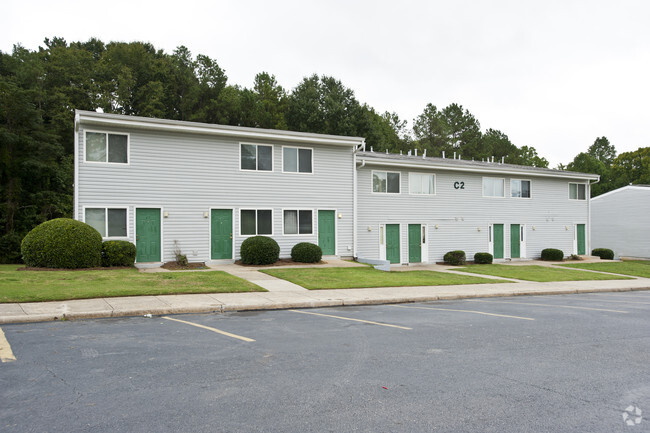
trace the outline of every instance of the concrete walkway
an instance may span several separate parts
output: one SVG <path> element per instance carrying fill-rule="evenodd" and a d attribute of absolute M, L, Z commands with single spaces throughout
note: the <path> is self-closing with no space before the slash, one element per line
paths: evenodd
<path fill-rule="evenodd" d="M 395 287 L 325 290 L 308 290 L 296 285 L 259 272 L 260 267 L 244 267 L 237 265 L 218 265 L 210 268 L 225 271 L 266 288 L 268 292 L 199 294 L 122 297 L 48 302 L 0 304 L 0 324 L 75 319 L 146 315 L 154 315 L 296 308 L 417 302 L 466 298 L 552 294 L 567 294 L 614 291 L 650 290 L 650 279 L 642 278 L 623 280 L 552 282 L 540 283 L 515 280 L 511 283 L 504 283 L 440 286 Z M 396 266 L 393 270 L 432 270 L 455 273 L 453 267 L 438 265 L 420 266 Z M 356 263 L 338 260 L 328 260 L 328 264 L 318 266 L 363 266 Z M 549 264 L 530 261 L 525 264 Z"/>

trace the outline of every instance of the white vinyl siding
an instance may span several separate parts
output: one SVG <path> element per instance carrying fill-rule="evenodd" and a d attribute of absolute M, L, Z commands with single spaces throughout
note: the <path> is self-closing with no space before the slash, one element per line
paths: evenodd
<path fill-rule="evenodd" d="M 483 197 L 505 197 L 505 183 L 503 178 L 483 177 Z"/>
<path fill-rule="evenodd" d="M 85 222 L 97 230 L 103 238 L 123 238 L 128 236 L 127 223 L 127 208 L 102 208 L 90 207 L 85 209 Z"/>
<path fill-rule="evenodd" d="M 242 209 L 240 212 L 240 234 L 244 236 L 255 235 L 273 235 L 273 226 L 272 209 Z"/>
<path fill-rule="evenodd" d="M 372 191 L 376 193 L 381 193 L 400 194 L 400 172 L 374 171 L 372 172 L 373 180 L 372 187 Z"/>
<path fill-rule="evenodd" d="M 246 144 L 242 143 L 240 146 L 240 166 L 241 170 L 262 171 L 273 171 L 273 147 L 269 145 Z"/>
<path fill-rule="evenodd" d="M 410 194 L 419 195 L 435 195 L 435 174 L 409 173 L 409 190 Z"/>
<path fill-rule="evenodd" d="M 313 161 L 312 157 L 313 153 L 312 149 L 307 148 L 287 147 L 283 147 L 283 171 L 293 173 L 313 173 Z"/>
<path fill-rule="evenodd" d="M 569 183 L 569 199 L 574 200 L 586 200 L 586 185 L 584 184 L 573 183 Z"/>
<path fill-rule="evenodd" d="M 306 234 L 313 234 L 313 210 L 284 210 L 283 213 L 284 219 L 283 226 L 285 235 Z"/>
<path fill-rule="evenodd" d="M 85 161 L 90 162 L 95 162 L 121 164 L 128 164 L 129 144 L 129 136 L 126 134 L 119 134 L 100 132 L 86 131 Z"/>
<path fill-rule="evenodd" d="M 511 179 L 510 184 L 510 196 L 513 198 L 531 198 L 531 181 L 529 180 Z"/>

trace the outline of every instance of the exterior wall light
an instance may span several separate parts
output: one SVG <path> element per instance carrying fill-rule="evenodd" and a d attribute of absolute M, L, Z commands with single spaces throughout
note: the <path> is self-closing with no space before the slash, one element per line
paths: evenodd
<path fill-rule="evenodd" d="M 163 213 L 163 217 L 166 218 L 170 217 L 169 216 L 169 212 L 165 211 Z"/>
<path fill-rule="evenodd" d="M 439 225 L 437 223 L 435 226 L 435 229 L 439 229 Z"/>
<path fill-rule="evenodd" d="M 338 215 L 338 219 L 342 219 L 342 215 L 340 212 Z"/>
<path fill-rule="evenodd" d="M 209 215 L 207 211 L 205 212 L 203 212 L 203 216 L 204 218 L 208 218 L 208 214 Z"/>
<path fill-rule="evenodd" d="M 479 227 L 481 226 L 477 227 L 478 232 L 482 231 L 481 230 L 481 227 Z"/>

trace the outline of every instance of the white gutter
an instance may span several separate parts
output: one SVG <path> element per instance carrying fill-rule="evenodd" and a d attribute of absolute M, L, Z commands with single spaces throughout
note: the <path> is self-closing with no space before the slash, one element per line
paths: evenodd
<path fill-rule="evenodd" d="M 592 246 L 591 231 L 591 185 L 592 185 L 591 181 L 588 182 L 589 187 L 588 196 L 589 194 L 588 201 L 588 243 L 589 247 L 587 251 L 584 252 L 589 254 L 586 255 L 591 255 Z M 593 184 L 595 184 L 599 182 L 600 178 L 600 176 L 598 176 L 598 178 Z"/>
<path fill-rule="evenodd" d="M 74 135 L 74 155 L 73 162 L 74 166 L 73 191 L 73 217 L 75 220 L 79 220 L 78 215 L 78 208 L 79 196 L 78 189 L 79 167 L 79 141 L 78 137 L 79 127 L 79 114 L 75 112 L 74 129 L 73 127 Z"/>
<path fill-rule="evenodd" d="M 357 186 L 357 168 L 356 164 L 357 156 L 357 152 L 361 149 L 365 149 L 365 141 L 361 144 L 355 147 L 353 153 L 353 258 L 355 259 L 358 257 L 357 252 L 357 222 L 358 214 L 357 203 L 358 199 Z"/>

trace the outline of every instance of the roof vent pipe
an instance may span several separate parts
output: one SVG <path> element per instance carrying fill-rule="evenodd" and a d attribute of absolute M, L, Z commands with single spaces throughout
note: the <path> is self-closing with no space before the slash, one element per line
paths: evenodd
<path fill-rule="evenodd" d="M 374 152 L 373 146 L 371 146 L 371 148 L 370 152 Z"/>
<path fill-rule="evenodd" d="M 389 152 L 387 148 L 386 150 L 386 154 L 389 154 Z"/>
<path fill-rule="evenodd" d="M 445 159 L 445 152 L 443 149 L 442 154 L 442 158 Z"/>
<path fill-rule="evenodd" d="M 501 163 L 504 164 L 505 156 L 502 156 L 502 160 Z"/>
<path fill-rule="evenodd" d="M 494 156 L 492 156 L 492 161 L 490 162 L 494 163 Z"/>
<path fill-rule="evenodd" d="M 454 161 L 456 158 L 456 152 L 454 152 Z"/>
<path fill-rule="evenodd" d="M 422 157 L 423 159 L 426 158 L 426 149 L 424 149 Z"/>
<path fill-rule="evenodd" d="M 409 150 L 407 154 L 409 156 L 411 156 L 412 152 L 412 150 Z"/>
<path fill-rule="evenodd" d="M 462 159 L 460 153 L 458 156 L 459 161 L 460 160 Z"/>
<path fill-rule="evenodd" d="M 403 153 L 401 149 L 400 151 L 400 155 L 404 154 Z"/>
<path fill-rule="evenodd" d="M 418 156 L 418 152 L 417 147 L 414 151 L 414 155 L 417 157 Z"/>

